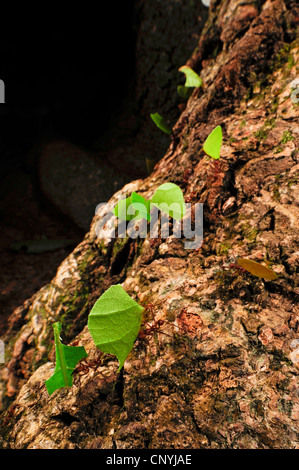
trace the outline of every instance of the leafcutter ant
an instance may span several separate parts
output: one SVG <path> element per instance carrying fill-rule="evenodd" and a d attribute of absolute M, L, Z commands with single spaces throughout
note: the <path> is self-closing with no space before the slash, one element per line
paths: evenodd
<path fill-rule="evenodd" d="M 234 270 L 235 272 L 236 273 L 242 275 L 240 276 L 244 276 L 247 272 L 243 267 L 238 264 L 236 255 L 235 255 L 233 251 L 232 252 L 232 257 L 233 261 L 229 263 L 228 269 L 230 270 Z"/>
<path fill-rule="evenodd" d="M 220 164 L 219 160 L 214 160 L 213 163 L 213 177 L 214 181 L 217 181 L 219 176 L 219 174 L 221 170 L 221 162 Z"/>
<path fill-rule="evenodd" d="M 96 370 L 102 363 L 102 359 L 103 353 L 100 353 L 96 358 L 90 361 L 89 361 L 85 358 L 80 361 L 75 370 L 74 373 L 82 375 L 86 374 L 90 369 Z"/>
<path fill-rule="evenodd" d="M 148 303 L 145 308 L 145 312 L 149 312 L 149 316 L 153 319 L 153 322 L 150 324 L 148 320 L 144 322 L 144 323 L 138 334 L 137 339 L 141 341 L 146 341 L 156 333 L 159 332 L 167 336 L 172 337 L 165 332 L 159 331 L 161 327 L 162 326 L 166 323 L 170 323 L 165 320 L 160 319 L 158 320 L 157 321 L 154 317 L 154 306 L 152 303 Z"/>
<path fill-rule="evenodd" d="M 151 325 L 149 325 L 145 328 L 139 331 L 138 336 L 138 340 L 144 340 L 148 338 L 146 337 L 152 336 L 155 332 L 159 331 L 160 327 L 165 323 L 164 320 L 160 320 L 162 319 L 158 320 L 155 320 L 153 324 Z"/>
<path fill-rule="evenodd" d="M 189 181 L 189 179 L 192 173 L 192 169 L 191 168 L 187 168 L 184 170 L 183 177 L 183 184 L 187 186 L 187 185 Z"/>
<path fill-rule="evenodd" d="M 195 191 L 191 192 L 188 196 L 185 197 L 185 201 L 186 203 L 190 203 L 195 197 L 197 193 L 195 192 L 197 191 Z"/>
<path fill-rule="evenodd" d="M 182 329 L 177 325 L 166 320 L 160 319 L 156 320 L 154 317 L 154 305 L 150 303 L 145 307 L 145 312 L 149 312 L 149 316 L 153 319 L 152 323 L 149 323 L 150 319 L 146 320 L 139 331 L 137 339 L 140 341 L 148 342 L 149 338 L 153 336 L 156 333 L 160 333 L 172 339 L 174 339 L 172 335 L 160 330 L 162 326 L 167 324 L 180 330 Z"/>
<path fill-rule="evenodd" d="M 242 275 L 246 274 L 246 270 L 239 265 L 239 264 L 233 262 L 229 264 L 229 269 L 233 269 L 237 272 Z"/>
<path fill-rule="evenodd" d="M 154 248 L 158 246 L 161 241 L 161 238 L 157 237 L 159 238 L 154 238 L 149 240 L 151 241 L 149 243 L 151 248 Z"/>
<path fill-rule="evenodd" d="M 6 426 L 11 422 L 14 416 L 17 406 L 16 404 L 12 404 L 6 413 L 6 415 L 3 421 L 3 425 Z"/>

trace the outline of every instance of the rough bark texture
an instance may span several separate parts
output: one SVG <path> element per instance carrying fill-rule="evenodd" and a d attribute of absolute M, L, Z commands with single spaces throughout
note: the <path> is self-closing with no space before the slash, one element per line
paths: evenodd
<path fill-rule="evenodd" d="M 55 279 L 13 313 L 5 340 L 9 359 L 2 369 L 1 389 L 3 410 L 1 426 L 2 447 L 22 448 L 299 448 L 298 368 L 299 364 L 299 318 L 296 274 L 299 265 L 298 242 L 299 201 L 298 196 L 298 107 L 291 102 L 289 84 L 296 76 L 298 49 L 295 38 L 297 15 L 294 2 L 277 0 L 255 3 L 227 0 L 211 4 L 209 17 L 196 50 L 189 63 L 203 78 L 205 88 L 194 91 L 174 129 L 174 138 L 166 154 L 150 177 L 127 185 L 111 199 L 112 205 L 121 194 L 129 194 L 134 190 L 149 198 L 160 183 L 170 181 L 179 184 L 190 201 L 204 203 L 204 242 L 199 250 L 185 250 L 183 240 L 170 237 L 164 240 L 112 240 L 96 237 L 97 225 L 103 213 L 95 217 L 90 231 L 83 241 L 61 265 Z M 86 326 L 87 315 L 95 300 L 111 285 L 122 282 L 127 292 L 142 305 L 153 304 L 156 318 L 166 320 L 161 330 L 146 342 L 137 341 L 121 373 L 117 373 L 118 364 L 113 356 L 105 355 L 100 366 L 75 373 L 73 388 L 56 391 L 49 399 L 44 382 L 53 373 L 52 322 L 58 319 L 62 320 L 65 342 L 75 339 L 86 348 L 91 362 L 98 354 Z M 280 275 L 277 281 L 264 281 L 249 274 L 241 275 L 228 267 L 232 254 L 268 263 Z M 220 168 L 205 158 L 201 149 L 204 139 L 216 125 L 221 125 L 224 131 Z"/>

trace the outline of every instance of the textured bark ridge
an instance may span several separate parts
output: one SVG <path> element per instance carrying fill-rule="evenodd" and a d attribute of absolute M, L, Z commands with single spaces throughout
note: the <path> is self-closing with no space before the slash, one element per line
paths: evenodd
<path fill-rule="evenodd" d="M 111 240 L 97 236 L 97 228 L 103 212 L 95 217 L 90 231 L 83 241 L 61 265 L 55 278 L 12 315 L 6 338 L 8 360 L 1 370 L 2 418 L 1 425 L 2 447 L 18 448 L 299 448 L 299 402 L 298 398 L 299 330 L 298 291 L 296 276 L 299 264 L 298 241 L 299 194 L 298 189 L 298 105 L 292 104 L 290 82 L 297 76 L 298 46 L 295 39 L 297 14 L 294 2 L 276 0 L 259 3 L 228 0 L 211 4 L 210 14 L 196 50 L 189 63 L 203 78 L 205 88 L 194 91 L 174 129 L 174 137 L 166 154 L 149 178 L 127 185 L 111 199 L 113 205 L 118 196 L 136 191 L 149 198 L 160 183 L 170 181 L 179 184 L 187 200 L 204 203 L 204 241 L 199 250 L 185 250 L 183 239 Z M 165 323 L 158 332 L 146 341 L 137 341 L 121 373 L 117 372 L 118 365 L 114 356 L 104 355 L 98 368 L 91 367 L 100 352 L 94 347 L 86 325 L 88 312 L 100 294 L 115 283 L 122 283 L 127 292 L 142 305 L 152 304 L 156 319 L 163 319 Z M 89 363 L 75 372 L 73 388 L 57 390 L 49 399 L 44 382 L 53 373 L 52 322 L 59 319 L 63 324 L 64 340 L 84 345 L 89 355 Z M 228 268 L 234 254 L 268 263 L 279 276 L 277 281 L 266 281 Z M 222 125 L 224 137 L 219 168 L 205 157 L 202 151 L 203 141 L 216 125 Z"/>

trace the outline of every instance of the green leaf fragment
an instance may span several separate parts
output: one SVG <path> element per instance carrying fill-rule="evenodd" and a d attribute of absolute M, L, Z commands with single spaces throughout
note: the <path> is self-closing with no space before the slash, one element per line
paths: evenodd
<path fill-rule="evenodd" d="M 164 118 L 158 113 L 150 114 L 150 115 L 153 121 L 159 129 L 168 134 L 171 134 L 172 132 L 171 128 L 169 126 Z"/>
<path fill-rule="evenodd" d="M 150 216 L 150 201 L 147 201 L 144 197 L 140 195 L 135 192 L 133 192 L 131 196 L 131 201 L 132 207 L 136 210 L 135 219 L 136 220 L 143 219 L 143 218 L 149 221 L 150 221 L 151 217 Z"/>
<path fill-rule="evenodd" d="M 197 88 L 202 86 L 202 80 L 197 73 L 192 70 L 189 66 L 184 66 L 180 67 L 179 71 L 185 74 L 186 79 L 185 83 L 185 87 L 197 87 Z"/>
<path fill-rule="evenodd" d="M 180 97 L 184 99 L 184 100 L 188 100 L 191 95 L 193 90 L 192 89 L 191 87 L 187 87 L 183 85 L 178 85 L 177 87 L 177 91 Z"/>
<path fill-rule="evenodd" d="M 221 126 L 217 126 L 209 135 L 205 141 L 203 147 L 203 149 L 206 154 L 214 159 L 219 159 L 220 157 L 220 152 L 222 141 L 222 130 Z"/>
<path fill-rule="evenodd" d="M 171 217 L 176 220 L 180 220 L 185 214 L 186 210 L 183 193 L 179 186 L 173 183 L 165 183 L 158 187 L 151 200 L 151 203 L 157 207 L 163 212 L 165 212 Z"/>
<path fill-rule="evenodd" d="M 124 199 L 120 199 L 119 201 L 114 208 L 113 212 L 115 216 L 122 220 L 131 221 L 134 217 L 135 216 L 129 213 L 129 208 L 132 203 L 132 199 L 130 195 L 129 197 Z"/>
<path fill-rule="evenodd" d="M 140 195 L 133 191 L 132 195 L 125 199 L 121 199 L 115 206 L 113 211 L 116 217 L 122 220 L 130 221 L 134 219 L 135 220 L 139 220 L 144 218 L 150 222 L 150 202 L 146 200 L 143 196 Z"/>
<path fill-rule="evenodd" d="M 132 195 L 125 199 L 120 200 L 114 209 L 114 214 L 120 219 L 127 221 L 145 219 L 150 222 L 151 218 L 150 212 L 152 205 L 156 207 L 161 211 L 166 213 L 175 220 L 179 220 L 186 214 L 186 209 L 183 194 L 179 186 L 173 183 L 166 183 L 160 186 L 159 186 L 151 200 L 147 200 L 142 196 L 135 192 L 132 193 Z"/>
<path fill-rule="evenodd" d="M 55 345 L 56 357 L 56 364 L 53 375 L 45 382 L 48 393 L 50 395 L 56 390 L 60 388 L 67 387 L 71 387 L 73 384 L 73 379 L 72 374 L 77 364 L 82 358 L 87 357 L 87 354 L 83 346 L 68 346 L 61 343 L 60 336 L 61 329 L 62 327 L 60 322 L 53 323 Z"/>
<path fill-rule="evenodd" d="M 144 308 L 132 299 L 125 291 L 120 284 L 109 287 L 97 301 L 91 311 L 88 318 L 88 328 L 91 335 L 96 346 L 103 352 L 115 355 L 118 358 L 120 371 L 127 357 L 133 346 L 139 332 Z"/>
<path fill-rule="evenodd" d="M 150 174 L 152 173 L 157 162 L 157 161 L 154 160 L 149 158 L 146 158 L 146 165 L 148 173 Z"/>
<path fill-rule="evenodd" d="M 24 240 L 19 242 L 15 242 L 10 245 L 10 249 L 13 251 L 25 253 L 30 254 L 41 254 L 41 253 L 53 251 L 73 245 L 77 242 L 73 239 L 40 239 L 38 240 Z"/>

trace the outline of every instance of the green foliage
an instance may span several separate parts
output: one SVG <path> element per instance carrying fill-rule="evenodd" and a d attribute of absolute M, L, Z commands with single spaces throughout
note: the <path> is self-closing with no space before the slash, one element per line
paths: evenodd
<path fill-rule="evenodd" d="M 164 118 L 158 113 L 150 114 L 150 115 L 153 121 L 159 129 L 160 129 L 167 134 L 171 135 L 172 131 L 171 129 Z"/>
<path fill-rule="evenodd" d="M 114 214 L 121 220 L 129 221 L 133 219 L 138 220 L 142 219 L 151 220 L 150 212 L 151 206 L 156 206 L 161 211 L 166 213 L 175 220 L 180 220 L 185 215 L 186 209 L 183 194 L 179 186 L 173 183 L 166 183 L 158 187 L 151 200 L 147 200 L 142 196 L 134 192 L 128 198 L 120 200 L 114 208 Z"/>
<path fill-rule="evenodd" d="M 47 390 L 50 396 L 55 390 L 64 387 L 71 387 L 73 383 L 73 379 L 72 374 L 77 364 L 82 358 L 87 357 L 87 354 L 84 347 L 80 346 L 69 346 L 62 344 L 60 339 L 61 325 L 60 321 L 53 324 L 55 345 L 56 357 L 56 364 L 54 372 L 52 376 L 45 382 Z"/>
<path fill-rule="evenodd" d="M 109 287 L 97 301 L 91 311 L 88 318 L 88 328 L 91 335 L 96 346 L 103 352 L 115 355 L 118 358 L 120 371 L 127 357 L 133 346 L 139 331 L 141 323 L 143 308 L 130 297 L 125 291 L 120 284 Z"/>
<path fill-rule="evenodd" d="M 147 201 L 144 197 L 140 195 L 135 192 L 133 192 L 131 196 L 132 203 L 132 207 L 136 210 L 136 213 L 135 220 L 145 219 L 149 221 L 150 221 L 150 201 Z"/>
<path fill-rule="evenodd" d="M 149 174 L 151 174 L 154 169 L 155 166 L 157 162 L 154 160 L 150 158 L 146 158 L 146 165 L 148 173 Z"/>
<path fill-rule="evenodd" d="M 114 208 L 113 212 L 115 216 L 121 220 L 125 220 L 129 221 L 133 219 L 135 217 L 131 214 L 129 214 L 129 207 L 131 206 L 132 202 L 132 198 L 130 195 L 129 197 L 124 199 L 120 199 L 119 201 Z"/>
<path fill-rule="evenodd" d="M 150 202 L 146 200 L 143 196 L 140 195 L 133 191 L 132 195 L 125 199 L 121 199 L 114 208 L 114 212 L 115 216 L 119 218 L 120 220 L 124 220 L 129 221 L 133 219 L 138 220 L 145 218 L 149 221 L 150 219 Z"/>
<path fill-rule="evenodd" d="M 158 187 L 151 200 L 152 203 L 162 211 L 166 213 L 176 220 L 180 220 L 185 214 L 186 210 L 185 206 L 184 197 L 180 187 L 173 183 L 165 183 Z"/>
<path fill-rule="evenodd" d="M 209 135 L 205 141 L 203 147 L 203 149 L 206 154 L 214 159 L 219 159 L 220 157 L 220 152 L 222 141 L 222 130 L 221 126 L 217 126 Z"/>
<path fill-rule="evenodd" d="M 180 97 L 184 99 L 184 100 L 188 100 L 192 93 L 193 89 L 189 87 L 182 85 L 178 85 L 177 90 L 178 93 Z"/>
<path fill-rule="evenodd" d="M 202 80 L 197 73 L 192 70 L 189 66 L 183 66 L 181 67 L 180 67 L 179 71 L 185 74 L 186 79 L 185 83 L 185 87 L 189 88 L 191 87 L 192 88 L 197 87 L 197 88 L 202 86 Z"/>

